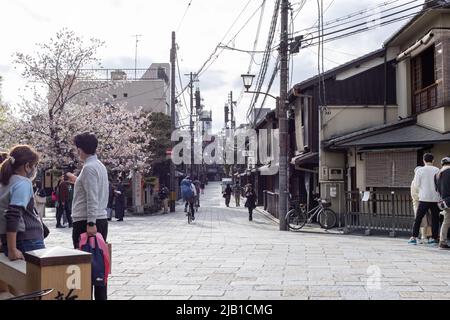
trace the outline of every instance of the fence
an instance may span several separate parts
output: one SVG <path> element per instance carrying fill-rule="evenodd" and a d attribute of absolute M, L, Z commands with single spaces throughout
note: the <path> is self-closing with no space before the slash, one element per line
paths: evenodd
<path fill-rule="evenodd" d="M 279 195 L 275 193 L 265 190 L 263 191 L 264 195 L 264 210 L 268 212 L 273 216 L 276 218 L 279 218 L 278 201 Z"/>
<path fill-rule="evenodd" d="M 398 232 L 407 232 L 411 231 L 415 216 L 412 205 L 412 200 L 409 192 L 391 191 L 393 192 L 380 191 L 370 192 L 368 199 L 363 199 L 364 193 L 357 192 L 346 192 L 345 226 L 347 231 L 360 229 L 365 230 L 366 234 L 370 234 L 373 231 L 385 231 L 390 233 L 390 236 L 394 236 Z"/>

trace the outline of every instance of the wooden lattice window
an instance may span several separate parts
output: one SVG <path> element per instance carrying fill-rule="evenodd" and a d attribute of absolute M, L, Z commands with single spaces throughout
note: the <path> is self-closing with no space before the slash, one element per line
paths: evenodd
<path fill-rule="evenodd" d="M 414 177 L 414 170 L 417 165 L 417 151 L 387 151 L 385 152 L 381 151 L 379 152 L 369 152 L 365 154 L 365 162 L 366 166 L 365 170 L 366 176 L 366 187 L 394 187 L 398 188 L 409 187 Z"/>

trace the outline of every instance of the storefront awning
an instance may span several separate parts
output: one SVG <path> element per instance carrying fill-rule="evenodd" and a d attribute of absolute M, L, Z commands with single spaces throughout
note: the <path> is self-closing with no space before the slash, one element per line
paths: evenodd
<path fill-rule="evenodd" d="M 257 171 L 265 175 L 270 175 L 277 174 L 279 170 L 279 163 L 275 163 L 273 164 L 267 164 L 258 168 Z"/>
<path fill-rule="evenodd" d="M 308 153 L 301 154 L 296 156 L 291 159 L 291 164 L 299 166 L 299 165 L 312 164 L 318 164 L 319 160 L 319 156 L 318 153 L 314 152 L 306 152 Z"/>
<path fill-rule="evenodd" d="M 334 148 L 363 147 L 381 147 L 404 146 L 413 146 L 430 145 L 440 143 L 450 142 L 450 133 L 441 133 L 415 124 L 402 127 L 372 135 L 360 137 L 356 137 L 350 141 L 347 141 L 335 144 Z"/>

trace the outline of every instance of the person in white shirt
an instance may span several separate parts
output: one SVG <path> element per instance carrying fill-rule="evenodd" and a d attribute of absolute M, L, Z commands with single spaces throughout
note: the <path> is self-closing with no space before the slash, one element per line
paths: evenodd
<path fill-rule="evenodd" d="M 424 166 L 416 171 L 413 183 L 419 190 L 419 203 L 411 237 L 408 243 L 413 244 L 417 244 L 417 238 L 419 234 L 420 226 L 423 218 L 430 210 L 432 221 L 432 238 L 427 242 L 430 244 L 438 244 L 439 228 L 439 215 L 440 211 L 438 204 L 441 198 L 436 189 L 435 182 L 435 176 L 439 171 L 439 169 L 433 165 L 434 157 L 432 154 L 428 153 L 423 156 Z"/>

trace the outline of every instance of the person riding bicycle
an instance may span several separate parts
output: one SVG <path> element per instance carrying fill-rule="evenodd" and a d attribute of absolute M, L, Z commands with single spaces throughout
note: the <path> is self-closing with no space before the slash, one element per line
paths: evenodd
<path fill-rule="evenodd" d="M 187 211 L 187 207 L 189 204 L 189 209 L 192 214 L 192 220 L 195 220 L 194 213 L 194 200 L 196 196 L 196 189 L 192 181 L 188 175 L 187 177 L 182 180 L 181 185 L 181 192 L 183 199 L 186 203 L 185 208 L 185 212 Z"/>

